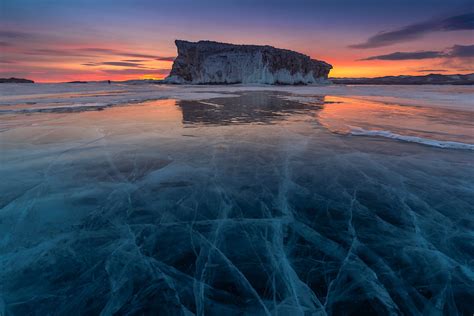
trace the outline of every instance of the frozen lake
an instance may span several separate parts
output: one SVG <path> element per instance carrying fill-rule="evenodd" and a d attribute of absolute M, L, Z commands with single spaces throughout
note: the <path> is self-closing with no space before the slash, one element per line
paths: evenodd
<path fill-rule="evenodd" d="M 324 86 L 320 87 L 113 85 L 97 84 L 1 84 L 0 95 L 0 315 L 96 314 L 237 315 L 339 315 L 344 314 L 385 315 L 471 315 L 474 307 L 474 87 L 451 86 Z"/>

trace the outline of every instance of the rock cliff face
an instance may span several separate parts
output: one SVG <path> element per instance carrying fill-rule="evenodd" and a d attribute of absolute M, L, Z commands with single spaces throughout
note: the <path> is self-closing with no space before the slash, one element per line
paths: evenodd
<path fill-rule="evenodd" d="M 245 45 L 238 45 L 206 41 L 192 42 L 177 40 L 175 41 L 178 51 L 178 55 L 174 62 L 170 75 L 166 79 L 167 83 L 218 84 L 251 83 L 274 84 L 308 84 L 325 82 L 332 66 L 322 61 L 312 59 L 307 55 L 284 49 L 279 49 L 269 46 Z"/>

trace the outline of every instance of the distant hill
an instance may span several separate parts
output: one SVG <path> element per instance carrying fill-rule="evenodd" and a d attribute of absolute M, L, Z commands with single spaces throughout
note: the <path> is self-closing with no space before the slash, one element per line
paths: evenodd
<path fill-rule="evenodd" d="M 371 84 L 375 85 L 379 84 L 384 85 L 413 85 L 436 84 L 441 85 L 445 84 L 456 85 L 474 85 L 474 74 L 461 75 L 461 74 L 446 75 L 438 74 L 427 74 L 429 75 L 411 76 L 406 75 L 396 76 L 390 76 L 371 78 L 329 78 L 335 84 Z"/>
<path fill-rule="evenodd" d="M 11 77 L 13 78 L 0 78 L 0 83 L 34 83 L 34 81 L 32 80 L 20 78 L 15 78 Z"/>

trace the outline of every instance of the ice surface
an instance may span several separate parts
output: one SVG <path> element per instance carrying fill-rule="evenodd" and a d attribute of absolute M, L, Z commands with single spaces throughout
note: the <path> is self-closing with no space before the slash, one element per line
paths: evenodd
<path fill-rule="evenodd" d="M 289 94 L 287 90 L 269 90 L 265 87 L 229 87 L 224 89 L 205 87 L 88 87 L 67 98 L 77 88 L 64 85 L 59 92 L 52 88 L 39 98 L 41 87 L 17 97 L 2 95 L 2 109 L 25 107 L 25 99 L 47 107 L 61 101 L 62 105 L 143 98 L 150 94 L 164 99 L 133 104 L 121 103 L 101 111 L 34 113 L 5 113 L 0 115 L 0 313 L 11 315 L 345 315 L 471 315 L 474 304 L 474 234 L 474 152 L 433 147 L 381 137 L 352 137 L 350 126 L 358 126 L 366 130 L 389 130 L 400 135 L 470 143 L 469 134 L 472 130 L 472 112 L 448 107 L 442 100 L 433 107 L 417 107 L 382 103 L 359 96 L 355 99 L 315 93 L 320 88 L 312 87 Z M 91 90 L 103 92 L 122 88 L 132 95 L 91 96 Z M 445 89 L 445 99 L 456 98 Z"/>
<path fill-rule="evenodd" d="M 445 108 L 455 110 L 474 111 L 474 86 L 433 86 L 429 85 L 419 86 L 353 86 L 335 85 L 281 86 L 255 85 L 232 85 L 220 86 L 190 85 L 186 86 L 142 84 L 138 85 L 128 84 L 112 84 L 92 83 L 87 84 L 0 84 L 0 113 L 18 108 L 33 109 L 37 107 L 74 106 L 80 106 L 100 103 L 102 107 L 141 102 L 149 100 L 175 98 L 173 99 L 202 100 L 222 96 L 230 96 L 247 91 L 277 91 L 290 94 L 294 97 L 302 99 L 320 95 L 361 97 L 362 100 L 371 100 L 379 102 L 400 104 L 416 106 Z"/>

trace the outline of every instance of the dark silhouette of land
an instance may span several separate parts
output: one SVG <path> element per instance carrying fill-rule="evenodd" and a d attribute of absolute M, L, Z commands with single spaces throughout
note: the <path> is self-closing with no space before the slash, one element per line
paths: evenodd
<path fill-rule="evenodd" d="M 335 84 L 362 84 L 385 85 L 424 85 L 428 84 L 445 85 L 474 85 L 474 74 L 468 74 L 464 75 L 458 74 L 447 75 L 437 74 L 427 74 L 429 75 L 411 76 L 407 75 L 378 77 L 374 78 L 330 78 L 330 81 Z"/>
<path fill-rule="evenodd" d="M 34 83 L 34 81 L 32 80 L 20 78 L 16 78 L 10 77 L 12 78 L 0 78 L 0 83 Z"/>

